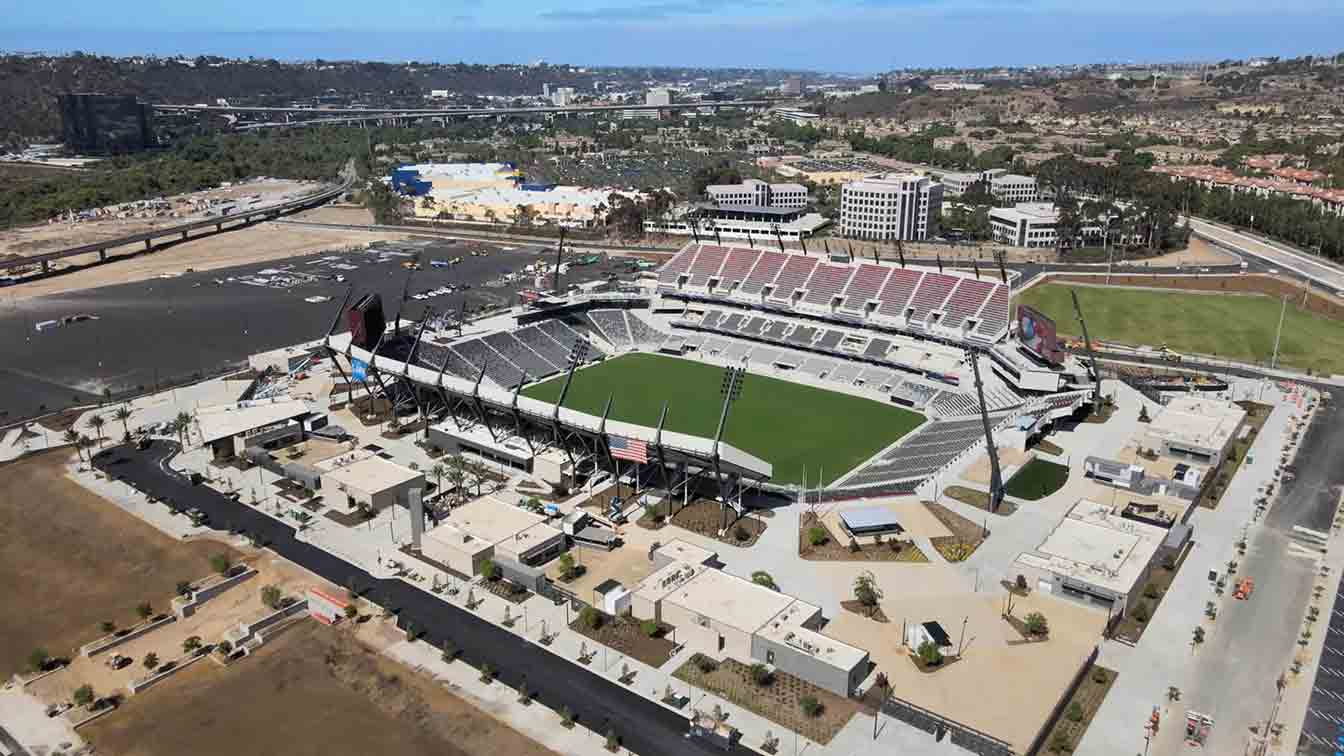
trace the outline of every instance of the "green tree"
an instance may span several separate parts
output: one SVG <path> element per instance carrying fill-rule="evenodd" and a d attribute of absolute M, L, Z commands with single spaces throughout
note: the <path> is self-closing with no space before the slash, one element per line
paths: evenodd
<path fill-rule="evenodd" d="M 83 707 L 87 707 L 95 701 L 96 696 L 93 687 L 88 684 L 84 684 L 74 690 L 72 696 L 73 703 L 77 706 Z"/>
<path fill-rule="evenodd" d="M 232 564 L 227 554 L 221 552 L 213 555 L 208 559 L 212 568 L 217 574 L 224 575 L 230 571 Z"/>
<path fill-rule="evenodd" d="M 576 570 L 576 563 L 574 558 L 571 553 L 565 552 L 560 556 L 558 561 L 561 575 L 564 579 L 568 580 L 573 578 Z"/>
<path fill-rule="evenodd" d="M 191 635 L 182 642 L 182 649 L 184 654 L 189 655 L 193 655 L 203 648 L 202 638 L 197 635 Z"/>
<path fill-rule="evenodd" d="M 75 447 L 80 461 L 84 462 L 83 446 L 80 442 L 81 438 L 80 434 L 72 428 L 65 430 L 63 437 L 64 442 Z"/>
<path fill-rule="evenodd" d="M 1032 612 L 1027 614 L 1024 621 L 1028 633 L 1035 636 L 1044 636 L 1048 634 L 1048 623 L 1046 617 L 1039 612 Z"/>
<path fill-rule="evenodd" d="M 581 611 L 579 617 L 581 624 L 591 630 L 597 629 L 602 623 L 602 614 L 592 607 L 585 606 Z"/>
<path fill-rule="evenodd" d="M 128 422 L 132 416 L 132 412 L 129 406 L 124 404 L 114 409 L 113 417 L 122 423 L 125 437 L 130 437 Z"/>
<path fill-rule="evenodd" d="M 260 593 L 261 600 L 264 605 L 272 609 L 279 609 L 281 606 L 282 594 L 280 589 L 274 585 L 266 585 L 261 588 Z"/>
<path fill-rule="evenodd" d="M 937 645 L 931 641 L 926 640 L 917 647 L 917 655 L 926 665 L 935 666 L 942 663 L 944 657 L 941 651 Z"/>
<path fill-rule="evenodd" d="M 142 661 L 143 666 L 148 670 L 152 671 L 156 669 L 160 664 L 158 655 L 154 652 L 150 652 L 145 655 Z"/>
<path fill-rule="evenodd" d="M 853 592 L 856 599 L 865 607 L 874 608 L 883 597 L 883 593 L 876 583 L 876 579 L 871 571 L 864 571 L 853 580 Z"/>
<path fill-rule="evenodd" d="M 816 718 L 822 711 L 823 707 L 819 700 L 814 696 L 810 695 L 805 695 L 799 699 L 800 707 L 806 716 Z"/>
<path fill-rule="evenodd" d="M 103 441 L 103 429 L 106 423 L 106 419 L 98 414 L 92 414 L 86 422 L 87 426 L 95 432 L 99 448 Z"/>
<path fill-rule="evenodd" d="M 154 611 L 151 602 L 146 601 L 136 605 L 136 614 L 143 620 L 147 620 L 153 615 Z"/>
<path fill-rule="evenodd" d="M 33 673 L 45 671 L 52 661 L 50 654 L 45 648 L 39 647 L 32 650 L 28 657 L 28 667 Z"/>
<path fill-rule="evenodd" d="M 480 573 L 484 579 L 492 581 L 498 578 L 499 570 L 498 566 L 491 560 L 486 560 L 481 563 Z"/>

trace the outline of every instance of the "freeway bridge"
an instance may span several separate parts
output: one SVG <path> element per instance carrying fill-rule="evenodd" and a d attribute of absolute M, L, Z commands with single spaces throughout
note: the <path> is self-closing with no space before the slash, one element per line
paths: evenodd
<path fill-rule="evenodd" d="M 156 239 L 174 239 L 187 240 L 193 231 L 206 230 L 206 234 L 199 234 L 190 238 L 242 228 L 260 221 L 273 220 L 283 215 L 319 206 L 339 196 L 350 188 L 354 178 L 347 176 L 341 183 L 302 197 L 280 203 L 246 209 L 227 215 L 200 219 L 116 238 L 103 240 L 36 255 L 0 259 L 0 271 L 40 264 L 44 273 L 49 272 L 51 262 L 61 259 L 97 253 L 100 262 L 107 261 L 109 250 L 143 242 L 145 251 L 151 250 Z"/>

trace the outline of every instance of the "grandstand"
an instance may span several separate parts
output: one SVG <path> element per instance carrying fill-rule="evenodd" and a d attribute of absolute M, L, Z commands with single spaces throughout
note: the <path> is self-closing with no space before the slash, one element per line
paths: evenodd
<path fill-rule="evenodd" d="M 887 328 L 982 345 L 997 342 L 1007 334 L 1009 323 L 1009 286 L 999 281 L 958 272 L 902 268 L 885 263 L 861 262 L 824 262 L 808 255 L 687 243 L 658 273 L 657 292 L 665 296 L 708 300 L 741 307 L 783 308 L 805 316 L 840 317 Z"/>
<path fill-rule="evenodd" d="M 900 444 L 884 452 L 876 459 L 861 467 L 841 481 L 846 486 L 859 487 L 884 486 L 903 481 L 922 480 L 948 463 L 983 438 L 982 422 L 978 419 L 927 423 L 915 432 L 904 438 Z"/>

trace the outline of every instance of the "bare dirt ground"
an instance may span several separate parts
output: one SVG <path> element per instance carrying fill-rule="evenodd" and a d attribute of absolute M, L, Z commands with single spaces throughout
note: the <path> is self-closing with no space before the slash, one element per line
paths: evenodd
<path fill-rule="evenodd" d="M 327 229 L 272 223 L 261 224 L 176 244 L 148 253 L 96 265 L 96 254 L 61 261 L 84 267 L 47 278 L 21 283 L 5 289 L 6 296 L 17 300 L 145 280 L 165 274 L 179 274 L 188 268 L 203 271 L 356 247 L 381 239 L 405 239 L 406 235 L 338 229 Z"/>
<path fill-rule="evenodd" d="M 291 216 L 293 220 L 321 223 L 368 225 L 375 223 L 372 212 L 365 207 L 354 205 L 332 203 L 327 205 L 302 212 Z"/>
<path fill-rule="evenodd" d="M 125 628 L 138 621 L 134 608 L 144 600 L 166 602 L 180 580 L 192 580 L 210 573 L 209 555 L 223 552 L 239 556 L 221 544 L 205 541 L 177 542 L 66 477 L 63 469 L 74 452 L 61 448 L 0 466 L 0 585 L 5 586 L 5 612 L 0 613 L 0 674 L 7 675 L 24 666 L 31 650 L 41 646 L 54 656 L 72 656 L 77 646 L 101 636 L 99 625 L 106 620 Z"/>
<path fill-rule="evenodd" d="M 552 753 L 443 688 L 361 646 L 346 630 L 305 622 L 291 628 L 254 655 L 222 670 L 209 661 L 200 663 L 158 688 L 128 700 L 121 709 L 80 731 L 100 752 L 129 756 L 161 756 L 190 753 L 200 756 L 232 756 L 249 753 L 285 753 L 294 756 L 379 753 L 457 755 L 492 753 L 501 756 L 543 756 Z"/>
<path fill-rule="evenodd" d="M 192 206 L 192 201 L 250 201 L 259 194 L 260 204 L 267 205 L 302 196 L 318 189 L 320 184 L 279 179 L 264 179 L 232 186 L 166 198 L 172 208 L 148 217 L 136 217 L 140 212 L 129 210 L 118 212 L 116 208 L 129 208 L 133 203 L 108 207 L 109 216 L 80 221 L 35 224 L 11 229 L 0 233 L 0 257 L 12 254 L 26 256 L 151 230 L 206 216 Z M 118 214 L 130 216 L 118 218 Z"/>

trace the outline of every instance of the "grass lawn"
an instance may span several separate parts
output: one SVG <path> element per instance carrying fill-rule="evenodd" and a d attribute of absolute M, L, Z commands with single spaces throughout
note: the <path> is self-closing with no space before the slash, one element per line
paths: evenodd
<path fill-rule="evenodd" d="M 1005 485 L 1005 491 L 1007 495 L 1026 500 L 1038 500 L 1056 492 L 1068 479 L 1068 468 L 1063 465 L 1034 458 L 1021 468 L 1017 472 Z"/>
<path fill-rule="evenodd" d="M 784 483 L 801 483 L 805 465 L 809 484 L 816 484 L 819 471 L 831 482 L 920 425 L 923 416 L 894 405 L 748 373 L 740 398 L 732 407 L 725 434 L 725 441 L 774 465 L 773 481 Z M 586 368 L 576 373 L 565 402 L 566 407 L 600 416 L 609 396 L 614 396 L 611 418 L 656 427 L 664 401 L 668 402 L 667 430 L 712 438 L 719 418 L 722 368 L 688 360 L 647 354 L 630 354 Z M 524 395 L 545 401 L 555 401 L 563 385 L 563 377 L 527 388 Z"/>
<path fill-rule="evenodd" d="M 990 495 L 986 492 L 962 486 L 952 485 L 941 490 L 943 495 L 989 513 Z M 995 514 L 1005 516 L 1013 514 L 1016 510 L 1016 505 L 1006 498 L 1001 503 L 999 510 Z"/>
<path fill-rule="evenodd" d="M 1178 352 L 1210 354 L 1248 362 L 1267 362 L 1271 358 L 1282 302 L 1270 296 L 1243 294 L 1198 294 L 1172 291 L 1078 286 L 1077 290 L 1091 338 L 1133 345 L 1166 346 Z M 1344 323 L 1295 309 L 1291 302 L 1285 313 L 1279 352 L 1282 365 L 1329 374 L 1344 372 Z M 1016 301 L 1036 308 L 1056 320 L 1061 332 L 1080 337 L 1069 294 L 1069 284 L 1046 284 L 1030 288 L 1018 296 Z"/>

